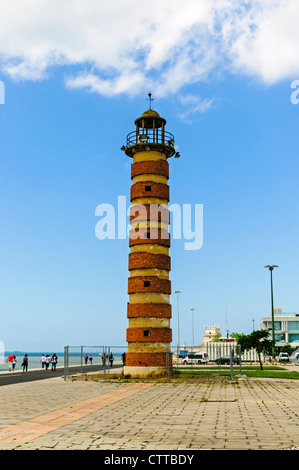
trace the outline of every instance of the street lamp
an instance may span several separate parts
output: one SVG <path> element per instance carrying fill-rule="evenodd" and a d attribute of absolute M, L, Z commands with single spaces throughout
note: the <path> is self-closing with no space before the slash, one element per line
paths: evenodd
<path fill-rule="evenodd" d="M 182 292 L 178 290 L 175 291 L 175 292 L 177 295 L 177 308 L 178 324 L 178 350 L 180 347 L 180 338 L 179 321 L 179 294 Z"/>
<path fill-rule="evenodd" d="M 192 308 L 190 309 L 192 313 L 192 333 L 193 347 L 194 349 L 194 310 L 196 309 Z"/>
<path fill-rule="evenodd" d="M 267 265 L 263 267 L 266 268 L 268 268 L 270 272 L 271 284 L 271 305 L 272 323 L 272 346 L 273 350 L 272 351 L 273 357 L 275 357 L 275 342 L 274 323 L 274 313 L 273 294 L 273 285 L 272 272 L 274 269 L 280 267 L 276 265 Z"/>

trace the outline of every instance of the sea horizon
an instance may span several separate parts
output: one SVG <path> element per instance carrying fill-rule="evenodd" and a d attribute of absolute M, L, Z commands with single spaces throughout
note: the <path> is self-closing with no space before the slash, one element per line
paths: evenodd
<path fill-rule="evenodd" d="M 1 358 L 0 365 L 0 372 L 8 371 L 9 366 L 7 362 L 8 355 L 15 354 L 17 362 L 16 361 L 15 370 L 19 370 L 23 368 L 21 366 L 24 355 L 27 354 L 28 356 L 28 369 L 37 369 L 42 367 L 41 364 L 40 359 L 43 354 L 52 356 L 54 353 L 58 356 L 58 361 L 57 366 L 64 366 L 64 352 L 58 351 L 59 352 L 48 352 L 44 349 L 42 352 L 38 351 L 25 351 L 13 350 L 11 351 L 5 351 Z M 96 349 L 91 347 L 83 351 L 83 358 L 85 354 L 92 355 L 93 359 L 92 364 L 102 364 L 102 356 L 103 352 L 102 348 Z M 80 349 L 77 351 L 70 351 L 68 355 L 69 361 L 69 366 L 77 365 L 81 365 L 81 351 Z M 120 358 L 125 349 L 116 351 L 112 347 L 110 350 L 113 354 L 115 358 Z"/>

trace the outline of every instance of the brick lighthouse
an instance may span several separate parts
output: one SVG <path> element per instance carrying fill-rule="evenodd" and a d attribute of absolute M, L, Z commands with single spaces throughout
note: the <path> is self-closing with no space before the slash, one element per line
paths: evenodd
<path fill-rule="evenodd" d="M 171 269 L 169 251 L 170 246 L 169 225 L 169 188 L 168 184 L 169 174 L 168 158 L 174 155 L 179 157 L 174 148 L 174 136 L 165 130 L 166 121 L 151 107 L 135 120 L 136 129 L 127 136 L 127 145 L 122 148 L 128 156 L 132 158 L 131 173 L 132 183 L 130 197 L 131 202 L 130 215 L 130 221 L 131 227 L 129 241 L 130 248 L 128 289 L 129 299 L 127 310 L 128 325 L 127 334 L 128 349 L 124 373 L 129 374 L 133 377 L 145 377 L 149 375 L 163 375 L 172 364 L 172 356 L 170 352 L 170 346 L 172 339 L 172 331 L 170 327 L 171 309 L 170 301 L 171 285 L 169 274 Z"/>

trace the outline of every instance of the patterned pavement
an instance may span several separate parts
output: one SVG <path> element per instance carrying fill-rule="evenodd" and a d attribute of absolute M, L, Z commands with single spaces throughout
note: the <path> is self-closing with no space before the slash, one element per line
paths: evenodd
<path fill-rule="evenodd" d="M 136 383 L 117 381 L 65 381 L 60 378 L 51 378 L 40 381 L 1 386 L 0 433 L 0 449 L 80 450 L 160 450 L 274 450 L 295 448 L 299 446 L 299 381 L 278 379 L 238 379 L 235 384 L 218 380 L 200 380 Z"/>

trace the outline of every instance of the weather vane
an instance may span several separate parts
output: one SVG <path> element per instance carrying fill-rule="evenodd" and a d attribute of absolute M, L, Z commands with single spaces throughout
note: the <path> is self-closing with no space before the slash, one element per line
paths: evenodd
<path fill-rule="evenodd" d="M 151 104 L 152 106 L 152 101 L 154 101 L 153 97 L 152 99 L 152 94 L 150 93 L 148 94 L 149 98 L 147 99 L 150 103 L 150 105 L 149 109 L 152 109 Z"/>

